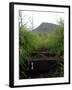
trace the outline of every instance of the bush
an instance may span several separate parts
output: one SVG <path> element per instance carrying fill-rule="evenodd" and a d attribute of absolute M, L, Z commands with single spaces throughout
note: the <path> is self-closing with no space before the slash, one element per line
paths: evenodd
<path fill-rule="evenodd" d="M 50 48 L 52 52 L 56 53 L 58 55 L 62 54 L 60 53 L 64 51 L 64 28 L 63 24 L 60 23 L 55 29 L 54 27 L 54 29 L 50 34 L 49 32 L 48 40 L 47 44 L 48 42 L 48 48 Z"/>
<path fill-rule="evenodd" d="M 62 52 L 63 55 L 64 49 L 64 25 L 62 19 L 59 23 L 59 25 L 54 28 L 55 29 L 51 31 L 53 32 L 46 33 L 42 32 L 44 33 L 40 32 L 33 32 L 28 29 L 27 26 L 22 26 L 24 25 L 20 26 L 19 31 L 19 58 L 20 68 L 21 66 L 20 71 L 20 78 L 27 78 L 26 71 L 25 73 L 26 67 L 27 69 L 25 62 L 26 64 L 26 58 L 30 56 L 33 50 L 35 50 L 41 48 L 46 48 L 51 49 L 49 50 L 53 53 L 57 53 L 55 54 L 59 57 Z"/>

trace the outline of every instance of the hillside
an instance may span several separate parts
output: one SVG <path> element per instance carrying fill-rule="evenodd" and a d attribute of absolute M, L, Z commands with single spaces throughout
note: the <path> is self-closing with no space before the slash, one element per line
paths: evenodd
<path fill-rule="evenodd" d="M 33 30 L 33 31 L 44 32 L 49 32 L 51 30 L 53 30 L 51 29 L 57 26 L 56 24 L 55 24 L 43 22 L 44 23 L 41 23 L 38 27 Z"/>

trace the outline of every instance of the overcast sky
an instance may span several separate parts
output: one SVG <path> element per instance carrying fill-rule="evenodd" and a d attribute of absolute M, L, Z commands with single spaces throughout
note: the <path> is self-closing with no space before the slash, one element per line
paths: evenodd
<path fill-rule="evenodd" d="M 33 23 L 33 29 L 37 27 L 43 22 L 45 22 L 57 24 L 57 23 L 60 19 L 61 17 L 64 21 L 64 13 L 59 12 L 61 13 L 57 12 L 59 13 L 55 12 L 43 12 L 29 11 L 22 11 L 22 21 L 23 23 L 27 23 L 28 27 L 32 27 L 31 20 Z M 33 22 L 32 20 L 33 18 Z"/>

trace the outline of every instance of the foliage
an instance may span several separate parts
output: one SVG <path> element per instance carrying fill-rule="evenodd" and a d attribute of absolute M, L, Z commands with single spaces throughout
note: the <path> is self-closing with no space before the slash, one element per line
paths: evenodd
<path fill-rule="evenodd" d="M 52 51 L 53 52 L 57 54 L 58 55 L 59 55 L 63 52 L 64 48 L 64 27 L 62 22 L 58 25 L 60 26 L 58 26 L 55 28 L 54 28 L 53 32 L 50 33 L 48 37 L 48 46 Z"/>
<path fill-rule="evenodd" d="M 40 32 L 33 32 L 26 27 L 28 26 L 22 25 L 19 27 L 19 58 L 20 68 L 21 66 L 20 71 L 20 78 L 27 78 L 26 71 L 25 73 L 26 67 L 26 63 L 25 65 L 27 57 L 31 55 L 32 51 L 40 48 L 47 48 L 51 50 L 51 52 L 56 53 L 57 56 L 59 57 L 62 52 L 63 55 L 64 49 L 64 25 L 63 20 L 59 20 L 61 21 L 57 24 L 59 25 L 55 27 L 52 31 L 53 32 L 46 33 L 42 32 L 44 33 Z M 53 75 L 59 74 L 57 73 L 60 71 L 62 74 L 63 76 L 63 63 L 62 65 L 62 72 L 60 67 L 60 69 L 55 70 L 57 71 L 55 74 Z M 59 63 L 57 62 L 58 64 L 62 64 L 59 62 Z M 60 66 L 56 67 L 59 68 L 59 67 Z M 58 71 L 57 70 L 60 70 Z"/>
<path fill-rule="evenodd" d="M 20 61 L 20 63 L 23 63 L 25 58 L 27 57 L 25 56 L 29 56 L 31 52 L 35 49 L 39 48 L 42 44 L 43 42 L 42 43 L 42 38 L 40 38 L 40 35 L 38 33 L 29 31 L 28 30 L 26 27 L 22 26 L 20 27 L 19 36 L 19 47 L 20 45 L 19 49 Z"/>

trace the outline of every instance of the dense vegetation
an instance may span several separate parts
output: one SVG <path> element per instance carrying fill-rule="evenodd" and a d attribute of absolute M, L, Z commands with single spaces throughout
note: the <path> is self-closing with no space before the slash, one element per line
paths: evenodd
<path fill-rule="evenodd" d="M 19 61 L 22 69 L 20 69 L 24 71 L 20 71 L 20 78 L 26 78 L 27 76 L 25 72 L 26 65 L 24 63 L 26 62 L 26 58 L 31 55 L 32 51 L 40 48 L 47 48 L 51 50 L 51 52 L 56 53 L 56 54 L 59 60 L 60 55 L 62 54 L 63 56 L 64 48 L 64 27 L 63 20 L 62 20 L 58 23 L 59 25 L 54 28 L 50 33 L 35 32 L 30 31 L 27 27 L 28 26 L 22 25 L 20 26 L 19 31 Z M 58 74 L 56 70 L 55 75 L 60 74 L 60 76 L 63 75 L 63 65 L 58 60 L 57 62 L 59 66 L 62 66 L 61 68 L 59 67 L 58 67 L 57 71 L 58 69 Z M 62 74 L 59 73 L 60 71 L 61 73 Z M 52 77 L 54 75 L 53 73 Z"/>

